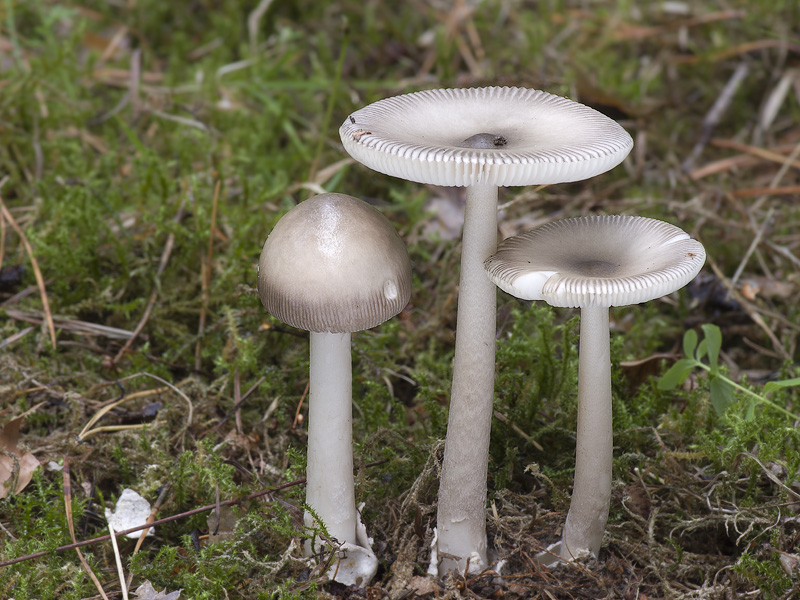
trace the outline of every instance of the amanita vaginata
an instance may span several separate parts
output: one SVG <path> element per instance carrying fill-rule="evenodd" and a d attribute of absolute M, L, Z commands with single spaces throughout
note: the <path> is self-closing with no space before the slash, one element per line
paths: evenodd
<path fill-rule="evenodd" d="M 484 263 L 489 277 L 501 289 L 520 299 L 542 300 L 555 307 L 577 307 L 581 308 L 576 457 L 573 491 L 562 539 L 540 557 L 543 562 L 554 562 L 556 555 L 568 561 L 587 554 L 598 555 L 609 511 L 612 479 L 612 408 L 609 333 L 609 307 L 637 304 L 661 297 L 680 289 L 695 277 L 705 262 L 705 251 L 702 245 L 679 228 L 659 220 L 630 216 L 592 216 L 556 221 L 501 242 L 496 253 Z"/>
<path fill-rule="evenodd" d="M 352 113 L 339 129 L 343 145 L 353 158 L 376 171 L 419 183 L 466 187 L 466 207 L 463 231 L 455 352 L 448 427 L 438 501 L 438 552 L 459 557 L 459 561 L 444 559 L 439 570 L 464 569 L 468 560 L 471 572 L 487 565 L 485 520 L 487 468 L 495 374 L 496 290 L 483 273 L 483 261 L 497 249 L 497 200 L 499 187 L 572 182 L 600 174 L 620 163 L 633 147 L 631 137 L 616 122 L 581 104 L 537 90 L 503 87 L 422 91 L 381 100 Z"/>
<path fill-rule="evenodd" d="M 410 299 L 412 277 L 410 261 L 404 243 L 386 218 L 374 207 L 351 196 L 330 193 L 316 196 L 297 205 L 281 218 L 265 242 L 259 263 L 258 290 L 263 304 L 272 315 L 294 327 L 310 331 L 310 368 L 306 500 L 324 524 L 329 534 L 340 544 L 336 546 L 340 559 L 331 567 L 330 576 L 347 585 L 366 585 L 376 572 L 377 561 L 355 505 L 352 447 L 352 412 L 351 333 L 376 326 L 400 312 Z M 321 540 L 315 539 L 306 545 L 307 555 L 320 550 Z M 306 526 L 314 526 L 314 520 L 310 513 L 305 513 Z"/>

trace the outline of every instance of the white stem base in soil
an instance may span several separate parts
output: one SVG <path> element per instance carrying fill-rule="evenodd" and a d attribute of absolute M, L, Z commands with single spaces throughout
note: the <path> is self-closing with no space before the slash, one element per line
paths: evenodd
<path fill-rule="evenodd" d="M 609 324 L 609 309 L 605 307 L 584 307 L 581 311 L 576 461 L 572 498 L 564 529 L 562 540 L 552 546 L 538 557 L 544 564 L 558 562 L 557 556 L 564 560 L 569 561 L 588 556 L 598 556 L 608 516 L 611 494 L 613 443 Z"/>
<path fill-rule="evenodd" d="M 496 287 L 486 275 L 483 263 L 497 249 L 497 186 L 477 185 L 467 188 L 465 221 L 462 236 L 462 250 L 454 363 L 448 425 L 438 500 L 437 528 L 438 532 L 438 555 L 458 556 L 459 560 L 444 557 L 438 568 L 441 574 L 456 569 L 463 572 L 469 562 L 469 571 L 482 570 L 487 564 L 486 519 L 486 483 L 494 388 L 496 328 Z"/>
<path fill-rule="evenodd" d="M 352 449 L 352 388 L 351 333 L 320 333 L 310 332 L 310 367 L 306 502 L 323 522 L 328 534 L 340 544 L 337 552 L 342 560 L 333 562 L 329 575 L 336 580 L 347 585 L 367 585 L 377 570 L 377 560 L 371 550 L 366 531 L 358 516 L 355 504 Z M 318 552 L 323 544 L 320 539 L 306 542 L 305 551 L 308 556 Z M 317 523 L 308 511 L 303 518 L 307 527 L 312 527 Z"/>

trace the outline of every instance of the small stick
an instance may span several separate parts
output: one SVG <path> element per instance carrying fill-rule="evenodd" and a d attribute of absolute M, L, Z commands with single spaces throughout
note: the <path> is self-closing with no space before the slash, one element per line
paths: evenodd
<path fill-rule="evenodd" d="M 73 516 L 71 502 L 71 486 L 69 462 L 65 457 L 63 468 L 64 496 L 66 517 L 71 540 L 75 544 L 76 538 L 74 529 Z M 75 548 L 82 566 L 89 576 L 103 599 L 108 600 L 101 584 L 92 570 L 86 561 L 79 547 Z"/>
<path fill-rule="evenodd" d="M 233 388 L 235 405 L 237 406 L 235 413 L 235 421 L 237 433 L 243 434 L 243 425 L 241 415 L 241 380 L 238 368 L 237 366 L 234 373 Z"/>
<path fill-rule="evenodd" d="M 32 331 L 35 327 L 30 326 L 14 334 L 3 340 L 0 340 L 0 349 L 11 344 L 20 339 Z"/>
<path fill-rule="evenodd" d="M 166 497 L 169 490 L 169 484 L 165 484 L 161 489 L 158 497 L 146 521 L 146 524 L 152 524 Z M 150 530 L 150 527 L 143 529 L 133 551 L 134 556 L 139 550 Z M 128 589 L 131 585 L 133 576 L 133 572 L 130 572 L 127 581 Z"/>
<path fill-rule="evenodd" d="M 2 269 L 5 249 L 6 225 L 5 226 L 6 221 L 4 215 L 0 212 L 0 269 Z M 0 183 L 0 189 L 8 179 L 8 176 L 5 176 Z"/>
<path fill-rule="evenodd" d="M 789 185 L 791 186 L 751 188 L 741 188 L 731 192 L 734 197 L 739 198 L 747 198 L 765 196 L 790 195 L 795 196 L 800 194 L 800 185 Z"/>
<path fill-rule="evenodd" d="M 720 268 L 712 258 L 707 256 L 707 263 L 728 292 L 742 307 L 748 315 L 762 330 L 772 342 L 774 350 L 781 355 L 784 360 L 791 360 L 791 356 L 772 330 L 766 323 L 759 313 L 755 309 L 731 284 L 730 280 L 726 277 Z"/>
<path fill-rule="evenodd" d="M 307 383 L 303 393 L 297 407 L 295 417 L 291 428 L 295 429 L 298 423 L 302 423 L 303 417 L 302 419 L 301 411 L 304 401 L 309 389 L 309 383 Z"/>
<path fill-rule="evenodd" d="M 205 262 L 201 262 L 201 294 L 202 300 L 198 328 L 198 339 L 196 345 L 195 366 L 195 370 L 199 371 L 201 367 L 201 339 L 204 332 L 210 295 L 211 264 L 213 259 L 214 235 L 216 224 L 219 197 L 221 184 L 221 180 L 217 180 L 212 203 L 212 213 L 210 226 L 208 250 Z"/>
<path fill-rule="evenodd" d="M 117 570 L 122 592 L 123 600 L 128 600 L 127 587 L 125 580 L 122 563 L 114 529 L 111 523 L 109 521 L 108 527 L 112 544 Z"/>
<path fill-rule="evenodd" d="M 770 224 L 774 213 L 774 209 L 770 207 L 760 227 L 756 230 L 756 234 L 750 244 L 734 274 L 730 280 L 730 284 L 734 289 L 739 278 L 753 253 L 761 241 L 767 228 Z"/>
<path fill-rule="evenodd" d="M 743 258 L 731 280 L 731 286 L 735 286 L 744 268 L 750 257 L 760 243 L 766 229 L 770 223 L 775 209 L 771 207 L 768 211 L 762 223 Z M 800 144 L 798 144 L 788 156 L 783 161 L 780 168 L 771 181 L 769 185 L 769 189 L 776 189 L 782 179 L 785 175 L 791 165 L 796 165 L 797 161 L 795 160 L 800 153 Z M 755 205 L 766 199 L 766 195 L 761 195 L 754 205 Z M 752 215 L 750 217 L 751 225 L 755 228 Z"/>
<path fill-rule="evenodd" d="M 266 376 L 262 376 L 251 388 L 247 390 L 235 404 L 233 408 L 221 419 L 219 423 L 206 433 L 201 436 L 202 437 L 217 430 L 229 419 L 231 415 L 238 411 L 244 402 L 257 388 L 266 378 Z"/>
<path fill-rule="evenodd" d="M 120 536 L 139 531 L 212 510 L 218 507 L 216 503 L 189 510 L 185 512 L 121 531 L 114 531 L 113 536 Z M 274 493 L 295 486 L 306 483 L 306 478 L 301 478 L 278 486 L 250 494 L 241 498 L 220 502 L 219 507 L 239 504 L 249 500 Z M 61 552 L 109 540 L 112 536 L 110 534 L 58 547 L 53 551 Z M 0 562 L 0 567 L 4 567 L 21 562 L 45 556 L 52 551 L 41 551 L 31 554 Z"/>
<path fill-rule="evenodd" d="M 51 552 L 61 552 L 109 540 L 111 536 L 110 534 L 58 547 L 51 551 L 42 551 L 8 560 L 0 561 L 0 567 L 3 567 L 48 555 Z M 215 503 L 197 508 L 175 515 L 124 530 L 114 532 L 113 536 L 119 536 L 153 527 L 212 510 L 219 506 Z M 239 498 L 220 502 L 219 507 L 240 504 L 244 502 L 306 483 L 307 478 L 303 477 L 272 488 L 265 489 Z M 364 465 L 365 469 L 386 463 L 389 459 L 383 459 Z"/>
<path fill-rule="evenodd" d="M 131 55 L 131 59 L 129 77 L 130 77 L 129 86 L 130 101 L 132 113 L 134 120 L 138 118 L 141 107 L 141 101 L 139 91 L 141 75 L 141 49 L 135 49 Z"/>
<path fill-rule="evenodd" d="M 112 362 L 116 364 L 128 350 L 141 332 L 148 320 L 157 299 L 158 293 L 158 286 L 156 286 L 151 295 L 143 315 L 130 337 L 114 358 Z M 160 261 L 156 276 L 159 280 L 165 268 L 174 245 L 175 238 L 174 233 L 170 233 L 167 239 Z M 175 223 L 180 222 L 182 217 L 186 199 L 184 197 L 174 218 Z"/>
<path fill-rule="evenodd" d="M 187 395 L 173 384 L 158 376 L 147 372 L 142 372 L 130 375 L 118 380 L 119 383 L 141 376 L 147 376 L 167 386 L 184 400 L 188 405 L 187 423 L 185 428 L 187 428 L 192 424 L 193 416 L 193 406 L 191 401 Z"/>
<path fill-rule="evenodd" d="M 795 159 L 797 155 L 793 152 L 786 156 L 774 150 L 759 147 L 727 139 L 712 139 L 710 143 L 715 147 L 728 148 L 757 157 L 761 159 L 781 164 L 784 169 L 791 167 L 800 169 L 800 162 Z M 774 181 L 769 187 L 775 187 Z M 781 177 L 784 173 L 780 173 Z"/>
<path fill-rule="evenodd" d="M 42 302 L 42 307 L 45 314 L 45 318 L 49 332 L 51 343 L 54 350 L 57 346 L 55 328 L 43 277 L 29 241 L 15 219 L 7 209 L 0 195 L 0 212 L 16 232 L 19 236 L 24 245 L 32 267 L 40 294 Z"/>
<path fill-rule="evenodd" d="M 514 432 L 527 441 L 539 451 L 543 451 L 543 447 L 514 423 L 505 415 L 497 410 L 493 410 L 494 417 L 511 427 Z"/>
<path fill-rule="evenodd" d="M 742 61 L 737 67 L 715 102 L 704 118 L 702 126 L 701 136 L 693 148 L 690 154 L 682 164 L 682 169 L 686 174 L 692 171 L 695 162 L 707 145 L 713 131 L 721 121 L 723 115 L 731 103 L 740 85 L 747 75 L 749 70 L 747 64 Z"/>

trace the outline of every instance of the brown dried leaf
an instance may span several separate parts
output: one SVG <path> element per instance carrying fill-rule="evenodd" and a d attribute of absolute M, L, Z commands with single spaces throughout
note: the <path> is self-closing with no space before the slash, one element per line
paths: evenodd
<path fill-rule="evenodd" d="M 31 452 L 20 452 L 17 446 L 20 426 L 25 416 L 19 416 L 7 423 L 0 431 L 0 499 L 5 498 L 9 493 L 18 494 L 26 487 L 31 480 L 35 469 L 39 467 L 39 462 Z"/>
<path fill-rule="evenodd" d="M 408 589 L 413 590 L 414 594 L 420 596 L 428 594 L 436 594 L 441 591 L 436 581 L 427 577 L 413 576 L 408 584 Z"/>
<path fill-rule="evenodd" d="M 210 512 L 207 519 L 207 524 L 209 531 L 209 541 L 214 542 L 231 540 L 235 539 L 235 529 L 240 517 L 235 507 L 223 506 L 220 509 L 221 518 L 217 517 L 216 509 Z"/>

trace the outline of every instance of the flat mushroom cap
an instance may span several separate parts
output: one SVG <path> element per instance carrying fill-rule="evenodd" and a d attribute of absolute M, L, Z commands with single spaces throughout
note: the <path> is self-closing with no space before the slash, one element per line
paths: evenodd
<path fill-rule="evenodd" d="M 602 173 L 616 166 L 627 156 L 633 145 L 630 135 L 617 123 L 594 109 L 562 97 L 537 90 L 513 87 L 486 87 L 427 90 L 380 100 L 351 114 L 340 127 L 340 136 L 347 152 L 358 161 L 378 172 L 421 183 L 449 186 L 469 186 L 477 184 L 508 186 L 561 183 L 582 180 Z"/>
<path fill-rule="evenodd" d="M 484 265 L 491 280 L 501 289 L 518 298 L 530 300 L 543 300 L 556 307 L 598 307 L 623 306 L 645 302 L 668 294 L 681 288 L 695 277 L 705 262 L 706 255 L 703 246 L 679 228 L 660 220 L 631 216 L 591 216 L 555 221 L 501 242 L 496 253 L 485 261 Z"/>
<path fill-rule="evenodd" d="M 374 207 L 351 196 L 330 193 L 319 195 L 300 203 L 281 218 L 265 242 L 258 266 L 258 290 L 265 308 L 277 318 L 295 327 L 314 332 L 345 333 L 374 327 L 400 312 L 407 305 L 411 292 L 411 266 L 405 245 L 388 220 Z"/>

